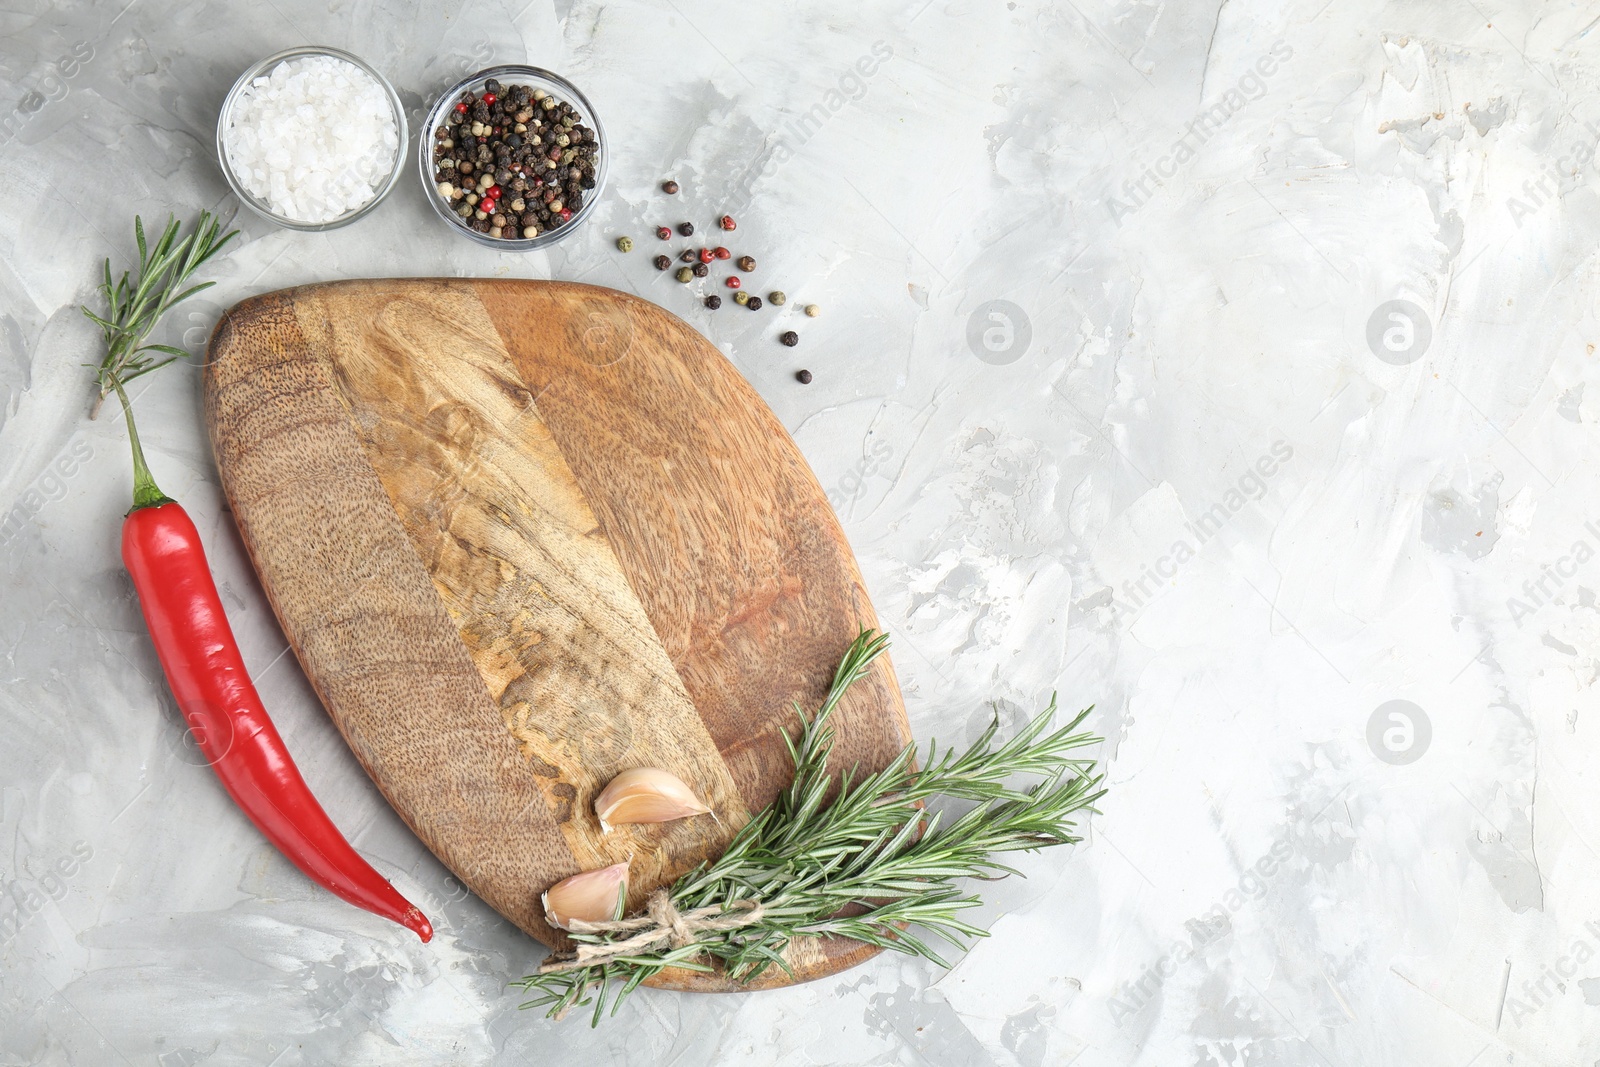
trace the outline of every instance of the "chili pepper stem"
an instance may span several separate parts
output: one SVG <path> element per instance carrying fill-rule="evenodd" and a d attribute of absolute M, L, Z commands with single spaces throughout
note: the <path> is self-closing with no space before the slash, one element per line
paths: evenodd
<path fill-rule="evenodd" d="M 129 512 L 145 508 L 158 506 L 174 502 L 163 493 L 156 484 L 146 462 L 133 416 L 130 402 L 120 381 L 113 379 L 113 387 L 123 409 L 132 453 L 134 476 L 133 505 Z"/>

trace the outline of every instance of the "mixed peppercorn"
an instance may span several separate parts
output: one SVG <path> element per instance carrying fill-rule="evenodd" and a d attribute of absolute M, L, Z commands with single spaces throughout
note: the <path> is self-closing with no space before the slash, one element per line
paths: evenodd
<path fill-rule="evenodd" d="M 677 256 L 678 261 L 687 265 L 678 268 L 675 273 L 676 280 L 686 284 L 697 278 L 707 278 L 712 264 L 734 258 L 731 250 L 722 246 L 683 249 Z M 734 302 L 752 311 L 760 310 L 764 305 L 763 299 L 744 290 L 744 283 L 739 274 L 729 274 L 722 282 L 731 291 Z M 658 239 L 670 242 L 675 232 L 684 237 L 692 237 L 697 230 L 692 222 L 683 221 L 674 228 L 666 225 L 657 226 L 654 231 Z M 757 261 L 752 255 L 740 255 L 734 264 L 740 272 L 747 274 L 756 271 Z M 724 213 L 716 219 L 717 228 L 728 233 L 737 229 L 736 219 Z M 793 330 L 786 330 L 778 336 L 779 343 L 794 348 L 799 342 L 799 334 Z M 657 270 L 666 271 L 672 268 L 674 258 L 661 253 L 652 259 Z M 787 303 L 787 296 L 782 290 L 771 290 L 765 302 L 781 307 Z M 722 307 L 723 299 L 714 293 L 703 297 L 704 307 L 714 311 Z M 670 195 L 678 193 L 680 187 L 675 180 L 667 179 L 660 183 L 661 190 Z M 626 236 L 617 238 L 617 248 L 626 253 L 633 248 L 633 241 Z M 808 304 L 803 307 L 804 315 L 815 318 L 819 313 L 818 305 Z M 796 374 L 796 379 L 805 385 L 812 380 L 811 372 L 803 370 Z"/>
<path fill-rule="evenodd" d="M 436 190 L 465 227 L 496 239 L 529 239 L 567 224 L 584 206 L 586 193 L 595 187 L 599 143 L 594 130 L 585 125 L 571 105 L 538 88 L 522 85 L 504 86 L 490 78 L 480 93 L 464 92 L 450 113 L 446 124 L 433 131 Z"/>

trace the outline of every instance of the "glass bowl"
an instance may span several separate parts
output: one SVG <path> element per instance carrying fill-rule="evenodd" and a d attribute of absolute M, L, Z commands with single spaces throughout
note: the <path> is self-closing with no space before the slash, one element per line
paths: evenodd
<path fill-rule="evenodd" d="M 304 231 L 324 231 L 346 225 L 365 215 L 381 203 L 397 183 L 402 172 L 409 133 L 403 105 L 394 88 L 385 76 L 357 56 L 339 49 L 323 46 L 303 46 L 278 52 L 263 59 L 242 73 L 227 94 L 219 114 L 216 136 L 216 149 L 220 167 L 231 190 L 245 206 L 259 215 L 283 227 Z M 268 73 L 280 63 L 292 59 L 311 56 L 335 58 L 350 63 L 370 76 L 383 88 L 393 111 L 398 141 L 391 173 L 370 201 L 332 220 L 311 222 L 289 218 L 274 211 L 267 202 L 254 196 L 246 190 L 229 162 L 224 139 L 237 98 L 255 79 Z"/>
<path fill-rule="evenodd" d="M 605 187 L 609 151 L 603 126 L 592 104 L 575 86 L 560 76 L 540 68 L 522 65 L 502 65 L 484 69 L 456 83 L 439 96 L 430 109 L 418 139 L 418 166 L 426 198 L 438 216 L 455 232 L 474 241 L 502 251 L 532 251 L 555 244 L 574 232 L 593 212 Z M 544 231 L 534 238 L 495 238 L 468 228 L 460 217 L 452 212 L 438 192 L 433 157 L 434 131 L 445 125 L 448 113 L 465 91 L 481 94 L 488 79 L 495 79 L 506 85 L 521 84 L 541 89 L 576 109 L 582 122 L 594 131 L 597 145 L 594 188 L 585 191 L 584 205 L 560 228 Z"/>

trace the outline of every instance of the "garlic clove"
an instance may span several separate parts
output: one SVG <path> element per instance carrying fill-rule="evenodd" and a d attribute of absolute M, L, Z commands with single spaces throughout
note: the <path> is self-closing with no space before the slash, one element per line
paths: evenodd
<path fill-rule="evenodd" d="M 553 885 L 541 895 L 546 920 L 551 926 L 570 931 L 572 921 L 601 922 L 620 918 L 624 913 L 629 863 L 622 862 L 611 866 L 573 875 Z"/>
<path fill-rule="evenodd" d="M 596 798 L 595 810 L 604 832 L 609 832 L 613 825 L 640 823 L 660 823 L 708 813 L 712 810 L 680 779 L 670 772 L 656 768 L 635 768 L 619 773 Z"/>

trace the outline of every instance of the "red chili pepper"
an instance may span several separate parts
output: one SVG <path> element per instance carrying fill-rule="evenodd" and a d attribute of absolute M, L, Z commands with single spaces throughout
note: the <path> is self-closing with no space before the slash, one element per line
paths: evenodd
<path fill-rule="evenodd" d="M 412 929 L 425 943 L 433 937 L 430 921 L 354 850 L 315 799 L 264 708 L 244 664 L 213 581 L 198 532 L 182 507 L 159 491 L 146 465 L 126 397 L 118 384 L 117 391 L 126 411 L 135 467 L 134 507 L 123 520 L 122 555 L 166 679 L 197 743 L 232 798 L 268 840 L 308 876 L 348 902 Z"/>

